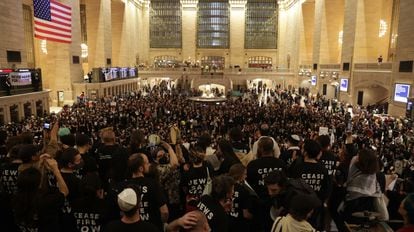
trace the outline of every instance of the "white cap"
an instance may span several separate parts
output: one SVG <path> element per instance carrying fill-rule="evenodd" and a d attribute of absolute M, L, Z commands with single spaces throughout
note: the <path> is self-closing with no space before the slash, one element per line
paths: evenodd
<path fill-rule="evenodd" d="M 126 212 L 129 211 L 134 208 L 137 204 L 137 195 L 135 191 L 131 188 L 126 188 L 119 194 L 118 195 L 118 204 L 121 210 Z"/>
<path fill-rule="evenodd" d="M 294 134 L 290 136 L 292 137 L 291 138 L 294 140 L 299 142 L 300 141 L 300 137 L 298 135 Z"/>

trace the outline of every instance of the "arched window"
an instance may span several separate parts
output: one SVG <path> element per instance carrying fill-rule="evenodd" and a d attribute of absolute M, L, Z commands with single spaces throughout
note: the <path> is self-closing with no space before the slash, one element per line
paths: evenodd
<path fill-rule="evenodd" d="M 272 67 L 272 58 L 270 57 L 260 56 L 257 56 L 253 57 L 249 57 L 248 60 L 248 67 L 251 68 L 267 68 Z"/>

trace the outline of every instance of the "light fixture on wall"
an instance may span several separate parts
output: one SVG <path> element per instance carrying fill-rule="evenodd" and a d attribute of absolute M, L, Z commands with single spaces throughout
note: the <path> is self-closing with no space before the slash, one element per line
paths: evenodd
<path fill-rule="evenodd" d="M 84 58 L 88 57 L 88 46 L 84 43 L 83 43 L 79 46 L 81 46 L 81 57 Z"/>
<path fill-rule="evenodd" d="M 380 38 L 384 37 L 387 31 L 388 26 L 385 20 L 381 19 L 380 21 L 379 30 L 379 38 Z"/>
<path fill-rule="evenodd" d="M 47 40 L 43 39 L 42 41 L 41 39 L 40 46 L 42 53 L 47 54 L 48 54 L 47 47 Z"/>

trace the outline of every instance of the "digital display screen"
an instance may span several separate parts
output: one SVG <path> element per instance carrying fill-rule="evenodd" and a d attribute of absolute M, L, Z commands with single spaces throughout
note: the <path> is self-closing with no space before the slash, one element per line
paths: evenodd
<path fill-rule="evenodd" d="M 312 86 L 316 86 L 317 80 L 317 76 L 311 76 L 311 84 Z"/>
<path fill-rule="evenodd" d="M 340 91 L 345 92 L 349 91 L 348 90 L 349 79 L 348 81 L 348 79 L 341 79 L 340 82 Z"/>
<path fill-rule="evenodd" d="M 394 101 L 398 102 L 402 102 L 407 103 L 407 98 L 409 97 L 410 89 L 410 85 L 408 84 L 397 84 L 399 83 L 395 84 L 394 97 Z"/>

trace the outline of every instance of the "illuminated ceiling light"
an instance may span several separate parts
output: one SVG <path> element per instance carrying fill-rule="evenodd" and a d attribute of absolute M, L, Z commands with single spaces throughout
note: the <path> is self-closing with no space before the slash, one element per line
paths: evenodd
<path fill-rule="evenodd" d="M 388 25 L 387 25 L 386 21 L 381 19 L 380 21 L 379 32 L 379 38 L 380 38 L 384 37 L 387 31 L 387 29 Z"/>
<path fill-rule="evenodd" d="M 47 39 L 46 41 L 45 39 L 41 41 L 40 46 L 41 50 L 44 54 L 48 54 L 47 47 Z"/>
<path fill-rule="evenodd" d="M 340 31 L 338 34 L 338 44 L 341 45 L 342 45 L 343 41 L 343 31 Z"/>
<path fill-rule="evenodd" d="M 81 46 L 81 57 L 84 58 L 88 57 L 88 46 L 84 43 L 83 43 L 79 46 Z"/>

